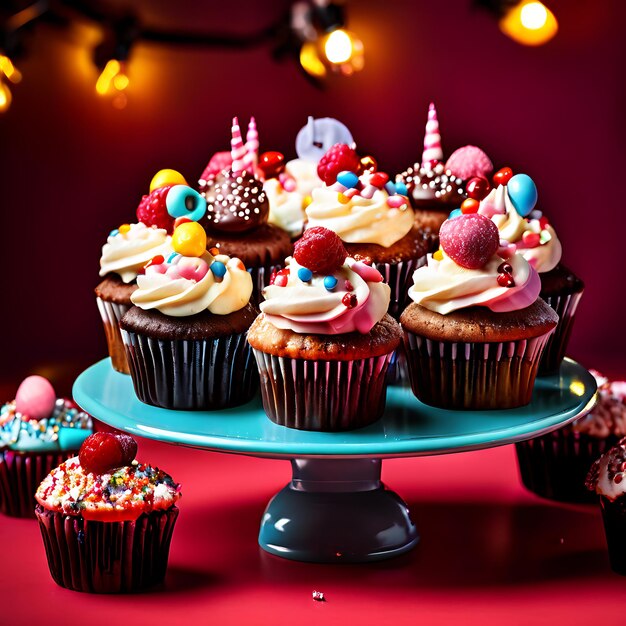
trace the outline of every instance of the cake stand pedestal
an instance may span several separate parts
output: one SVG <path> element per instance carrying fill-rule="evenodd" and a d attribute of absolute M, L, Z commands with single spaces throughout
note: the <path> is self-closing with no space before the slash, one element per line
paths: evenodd
<path fill-rule="evenodd" d="M 582 416 L 593 407 L 596 391 L 595 379 L 581 366 L 567 358 L 557 374 L 537 379 L 531 403 L 525 407 L 500 411 L 453 411 L 433 408 L 419 402 L 408 388 L 392 386 L 388 389 L 386 410 L 382 419 L 368 427 L 343 433 L 324 433 L 301 431 L 276 425 L 267 418 L 258 397 L 244 406 L 218 411 L 173 411 L 145 405 L 135 395 L 130 377 L 113 370 L 108 358 L 86 369 L 76 380 L 73 391 L 75 400 L 83 409 L 104 422 L 128 433 L 169 443 L 215 451 L 291 460 L 293 479 L 268 504 L 261 523 L 259 543 L 264 550 L 284 558 L 314 562 L 362 562 L 386 559 L 408 551 L 418 543 L 418 534 L 403 500 L 380 481 L 382 460 L 386 458 L 447 454 L 507 444 L 545 434 Z"/>

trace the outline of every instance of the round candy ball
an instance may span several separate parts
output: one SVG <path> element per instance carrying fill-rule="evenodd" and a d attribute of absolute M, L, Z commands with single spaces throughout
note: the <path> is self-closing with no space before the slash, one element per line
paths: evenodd
<path fill-rule="evenodd" d="M 536 186 L 533 180 L 527 175 L 522 173 L 512 176 L 508 182 L 507 187 L 509 198 L 517 212 L 523 217 L 528 216 L 534 208 L 537 202 L 538 194 Z"/>
<path fill-rule="evenodd" d="M 480 214 L 471 213 L 461 215 L 455 219 L 447 220 L 441 227 L 439 235 L 441 248 L 457 265 L 469 269 L 481 269 L 498 250 L 500 239 L 498 229 L 493 221 Z"/>
<path fill-rule="evenodd" d="M 201 257 L 206 251 L 206 242 L 207 240 L 206 233 L 200 224 L 196 222 L 185 222 L 176 228 L 172 236 L 172 246 L 175 252 L 188 257 Z"/>
<path fill-rule="evenodd" d="M 45 377 L 34 375 L 26 378 L 20 385 L 17 391 L 15 400 L 16 404 L 16 410 L 20 413 L 27 416 L 32 419 L 39 420 L 50 417 L 54 410 L 56 399 L 56 394 L 50 382 Z"/>
<path fill-rule="evenodd" d="M 162 169 L 155 174 L 150 183 L 150 192 L 152 192 L 156 189 L 170 185 L 187 185 L 185 178 L 178 171 L 171 169 Z"/>

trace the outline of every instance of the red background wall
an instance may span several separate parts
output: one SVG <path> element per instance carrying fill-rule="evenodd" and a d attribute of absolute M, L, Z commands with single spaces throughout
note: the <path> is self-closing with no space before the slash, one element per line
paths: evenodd
<path fill-rule="evenodd" d="M 231 115 L 257 116 L 262 149 L 279 149 L 292 158 L 295 134 L 309 115 L 338 117 L 350 127 L 361 149 L 375 154 L 381 166 L 394 174 L 419 157 L 428 101 L 436 101 L 446 155 L 467 142 L 482 146 L 496 163 L 529 173 L 539 186 L 541 208 L 550 216 L 564 245 L 564 261 L 588 283 L 569 351 L 584 364 L 622 373 L 626 337 L 622 327 L 624 296 L 624 229 L 623 194 L 626 96 L 623 87 L 626 56 L 623 33 L 626 5 L 618 0 L 550 1 L 561 27 L 555 41 L 536 49 L 522 47 L 501 35 L 491 15 L 472 8 L 470 0 L 436 2 L 359 0 L 348 4 L 349 23 L 366 45 L 366 70 L 348 80 L 333 80 L 323 92 L 306 83 L 293 63 L 274 63 L 267 48 L 245 51 L 176 49 L 139 43 L 134 50 L 129 69 L 128 107 L 120 111 L 94 93 L 96 72 L 90 53 L 99 36 L 94 27 L 65 30 L 42 26 L 29 41 L 29 55 L 19 63 L 25 80 L 13 89 L 14 105 L 0 120 L 1 309 L 2 377 L 5 382 L 57 362 L 75 370 L 106 354 L 104 340 L 92 290 L 97 282 L 99 252 L 109 230 L 134 219 L 134 210 L 155 171 L 166 166 L 178 169 L 195 181 L 213 151 L 227 148 Z M 290 3 L 285 1 L 268 3 L 240 0 L 231 10 L 216 2 L 187 2 L 183 5 L 154 0 L 135 4 L 150 23 L 174 27 L 245 32 L 274 21 Z"/>

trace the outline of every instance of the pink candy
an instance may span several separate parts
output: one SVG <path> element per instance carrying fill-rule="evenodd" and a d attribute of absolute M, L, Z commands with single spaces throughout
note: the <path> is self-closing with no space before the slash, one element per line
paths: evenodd
<path fill-rule="evenodd" d="M 381 274 L 374 268 L 360 261 L 356 261 L 351 267 L 352 270 L 364 280 L 367 282 L 382 282 L 383 278 Z"/>
<path fill-rule="evenodd" d="M 44 377 L 34 375 L 26 378 L 20 385 L 17 391 L 15 400 L 16 404 L 16 410 L 22 414 L 32 419 L 39 420 L 50 417 L 54 410 L 56 399 L 56 394 L 50 382 Z"/>
<path fill-rule="evenodd" d="M 402 196 L 398 195 L 394 195 L 387 198 L 387 205 L 392 208 L 399 208 L 402 206 L 406 205 L 406 199 Z"/>
<path fill-rule="evenodd" d="M 529 231 L 525 231 L 522 236 L 522 241 L 525 247 L 531 248 L 537 247 L 540 243 L 540 234 Z"/>
<path fill-rule="evenodd" d="M 295 179 L 291 177 L 285 173 L 281 173 L 279 176 L 279 181 L 284 189 L 284 190 L 288 192 L 292 192 L 296 190 L 297 185 Z"/>
<path fill-rule="evenodd" d="M 211 158 L 200 178 L 200 180 L 207 180 L 212 176 L 219 174 L 222 170 L 230 168 L 232 163 L 232 159 L 230 151 L 224 151 L 222 152 L 216 152 Z"/>
<path fill-rule="evenodd" d="M 456 176 L 464 180 L 467 180 L 474 177 L 482 177 L 488 179 L 490 174 L 493 170 L 493 165 L 491 161 L 484 151 L 476 146 L 469 145 L 457 149 L 449 158 L 445 166 L 448 169 Z"/>
<path fill-rule="evenodd" d="M 180 277 L 189 280 L 194 280 L 198 282 L 204 278 L 209 270 L 209 266 L 203 259 L 194 257 L 183 257 L 174 267 L 176 268 Z"/>

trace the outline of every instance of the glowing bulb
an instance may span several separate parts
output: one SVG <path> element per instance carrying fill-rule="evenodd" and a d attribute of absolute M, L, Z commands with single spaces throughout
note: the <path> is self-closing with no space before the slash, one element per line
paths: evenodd
<path fill-rule="evenodd" d="M 329 62 L 337 64 L 345 63 L 351 58 L 353 51 L 352 41 L 347 32 L 341 29 L 339 29 L 332 32 L 327 38 L 324 47 L 325 55 Z"/>
<path fill-rule="evenodd" d="M 0 70 L 9 80 L 15 84 L 19 83 L 22 79 L 21 73 L 15 67 L 11 61 L 7 56 L 0 55 Z"/>
<path fill-rule="evenodd" d="M 0 81 L 0 113 L 6 112 L 9 108 L 11 104 L 12 99 L 12 95 L 10 90 L 8 86 L 2 81 Z"/>
<path fill-rule="evenodd" d="M 543 3 L 536 0 L 523 0 L 514 7 L 500 20 L 500 28 L 507 36 L 524 45 L 535 46 L 544 44 L 555 36 L 558 30 L 558 23 L 555 16 Z"/>
<path fill-rule="evenodd" d="M 113 59 L 108 61 L 97 80 L 95 88 L 98 94 L 102 96 L 113 95 L 116 97 L 128 87 L 129 83 L 129 79 L 126 73 L 124 64 L 117 60 Z M 115 107 L 119 109 L 124 107 Z"/>

